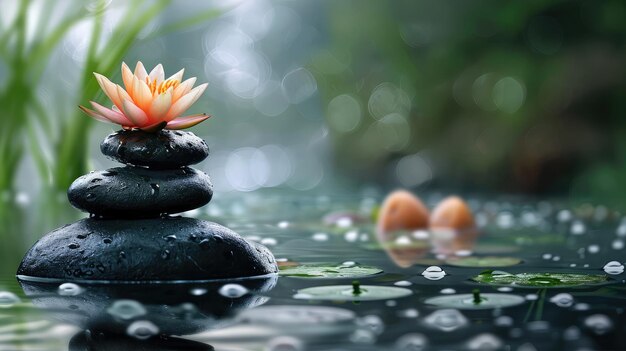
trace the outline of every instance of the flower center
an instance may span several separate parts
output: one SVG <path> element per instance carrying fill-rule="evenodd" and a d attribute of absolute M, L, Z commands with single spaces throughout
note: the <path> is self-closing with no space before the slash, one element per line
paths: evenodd
<path fill-rule="evenodd" d="M 157 84 L 157 80 L 152 80 L 151 81 L 149 77 L 146 77 L 146 82 L 150 90 L 153 95 L 157 94 L 161 94 L 165 92 L 170 88 L 176 88 L 180 83 L 180 81 L 171 79 L 168 79 L 164 81 L 159 84 Z"/>

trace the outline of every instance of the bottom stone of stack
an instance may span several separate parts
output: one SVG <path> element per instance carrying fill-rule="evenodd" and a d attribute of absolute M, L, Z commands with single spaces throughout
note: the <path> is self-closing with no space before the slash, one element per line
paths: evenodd
<path fill-rule="evenodd" d="M 45 235 L 28 251 L 21 263 L 17 273 L 19 278 L 28 280 L 51 279 L 74 281 L 129 281 L 156 282 L 161 281 L 225 279 L 266 275 L 278 272 L 277 264 L 271 252 L 262 245 L 247 241 L 231 230 L 216 223 L 184 217 L 168 217 L 152 219 L 132 220 L 87 218 L 57 229 Z"/>

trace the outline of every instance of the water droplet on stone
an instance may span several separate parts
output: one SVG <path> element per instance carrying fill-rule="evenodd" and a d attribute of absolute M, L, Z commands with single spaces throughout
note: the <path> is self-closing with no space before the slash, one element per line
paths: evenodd
<path fill-rule="evenodd" d="M 107 313 L 113 316 L 124 320 L 128 320 L 136 318 L 141 316 L 146 315 L 147 311 L 144 306 L 140 303 L 134 300 L 117 300 L 107 309 Z"/>
<path fill-rule="evenodd" d="M 164 239 L 169 242 L 171 242 L 177 240 L 177 236 L 173 234 L 172 234 L 165 236 Z M 192 234 L 192 236 L 196 236 L 194 235 Z"/>
<path fill-rule="evenodd" d="M 248 293 L 248 289 L 238 284 L 226 284 L 219 289 L 219 294 L 225 297 L 232 298 L 238 298 L 247 294 Z"/>
<path fill-rule="evenodd" d="M 426 279 L 431 280 L 439 280 L 443 278 L 446 274 L 446 272 L 442 270 L 443 269 L 437 266 L 431 266 L 427 268 L 422 273 L 422 274 Z"/>
<path fill-rule="evenodd" d="M 62 296 L 76 296 L 82 293 L 83 289 L 78 285 L 73 283 L 64 283 L 59 286 L 58 290 L 58 294 Z"/>
<path fill-rule="evenodd" d="M 617 261 L 612 261 L 604 265 L 603 269 L 607 274 L 614 275 L 622 274 L 624 271 L 624 265 Z"/>
<path fill-rule="evenodd" d="M 165 249 L 167 250 L 165 250 L 161 253 L 161 257 L 164 259 L 169 259 L 171 254 L 169 250 Z"/>
<path fill-rule="evenodd" d="M 151 183 L 150 185 L 151 189 L 151 195 L 156 196 L 159 194 L 159 185 L 155 183 Z"/>
<path fill-rule="evenodd" d="M 127 334 L 132 337 L 142 340 L 144 340 L 156 335 L 159 333 L 159 328 L 153 323 L 149 321 L 142 320 L 140 321 L 136 321 L 129 325 L 127 329 Z"/>
<path fill-rule="evenodd" d="M 87 193 L 85 199 L 89 202 L 93 202 L 97 200 L 97 198 L 95 194 L 91 193 Z"/>

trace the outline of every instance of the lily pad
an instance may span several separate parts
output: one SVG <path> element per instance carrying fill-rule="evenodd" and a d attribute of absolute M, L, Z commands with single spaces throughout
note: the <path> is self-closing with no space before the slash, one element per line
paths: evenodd
<path fill-rule="evenodd" d="M 541 272 L 543 273 L 523 273 L 515 274 L 499 271 L 486 271 L 470 279 L 477 282 L 491 285 L 502 286 L 509 286 L 541 288 L 554 288 L 593 285 L 606 283 L 608 279 L 606 275 L 590 274 L 554 273 Z"/>
<path fill-rule="evenodd" d="M 516 265 L 522 262 L 522 260 L 518 258 L 512 257 L 488 256 L 472 256 L 468 257 L 463 257 L 451 258 L 445 261 L 446 263 L 453 266 L 464 267 L 503 267 Z"/>
<path fill-rule="evenodd" d="M 279 275 L 285 277 L 310 278 L 355 278 L 382 273 L 383 271 L 377 267 L 363 266 L 356 264 L 303 264 L 303 265 L 280 267 Z"/>
<path fill-rule="evenodd" d="M 473 294 L 459 294 L 433 297 L 425 300 L 427 304 L 448 308 L 463 309 L 476 310 L 483 309 L 502 308 L 521 304 L 525 302 L 525 298 L 517 295 L 492 293 L 487 293 L 483 294 L 480 294 L 480 302 L 476 303 Z"/>
<path fill-rule="evenodd" d="M 411 290 L 405 288 L 367 285 L 359 286 L 359 290 L 356 294 L 353 285 L 333 285 L 326 286 L 307 288 L 299 290 L 293 297 L 297 299 L 312 300 L 351 301 L 366 301 L 392 299 L 408 296 L 412 294 Z"/>

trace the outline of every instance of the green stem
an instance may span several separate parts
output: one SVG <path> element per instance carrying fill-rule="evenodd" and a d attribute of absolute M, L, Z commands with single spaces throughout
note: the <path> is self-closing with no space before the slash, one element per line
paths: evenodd
<path fill-rule="evenodd" d="M 535 312 L 535 320 L 540 321 L 542 318 L 543 311 L 547 289 L 541 289 L 539 293 L 539 298 L 537 304 L 537 308 Z"/>

